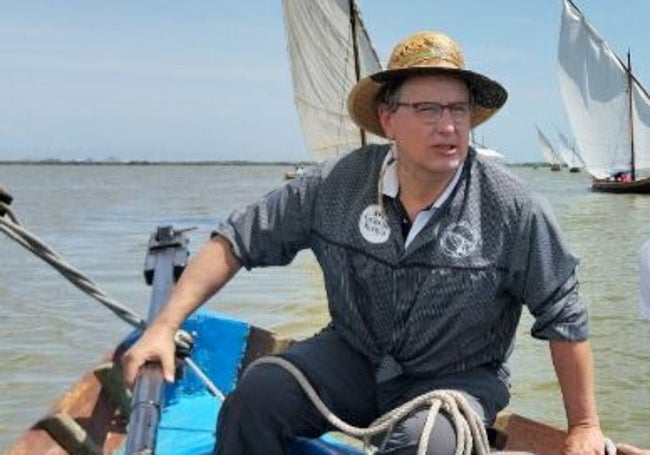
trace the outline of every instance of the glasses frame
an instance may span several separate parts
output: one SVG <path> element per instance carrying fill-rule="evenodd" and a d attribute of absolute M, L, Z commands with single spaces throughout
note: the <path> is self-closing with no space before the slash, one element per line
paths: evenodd
<path fill-rule="evenodd" d="M 445 104 L 427 101 L 419 102 L 396 102 L 394 106 L 401 107 L 407 107 L 411 108 L 417 117 L 424 120 L 428 120 L 433 123 L 439 123 L 442 117 L 446 108 L 448 110 L 453 121 L 457 123 L 470 120 L 473 107 L 472 101 L 462 101 Z M 462 107 L 467 110 L 458 109 Z"/>

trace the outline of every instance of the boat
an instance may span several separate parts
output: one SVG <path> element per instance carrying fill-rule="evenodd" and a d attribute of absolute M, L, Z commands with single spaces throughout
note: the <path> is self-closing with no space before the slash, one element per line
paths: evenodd
<path fill-rule="evenodd" d="M 216 419 L 224 397 L 235 388 L 239 377 L 253 361 L 286 348 L 294 341 L 269 331 L 212 311 L 198 310 L 182 325 L 185 356 L 174 383 L 164 383 L 159 365 L 151 363 L 144 366 L 132 392 L 125 387 L 119 367 L 121 356 L 140 334 L 142 326 L 136 317 L 135 323 L 139 328 L 130 334 L 59 398 L 42 417 L 34 422 L 2 455 L 113 455 L 117 454 L 198 455 L 211 454 L 215 443 Z M 155 318 L 166 301 L 174 281 L 180 275 L 189 255 L 183 233 L 168 226 L 161 226 L 152 234 L 145 263 L 145 279 L 152 287 L 148 322 Z M 487 431 L 489 442 L 493 449 L 532 452 L 542 455 L 560 455 L 565 434 L 563 430 L 508 412 L 503 411 Z M 290 455 L 362 455 L 361 445 L 350 439 L 343 439 L 335 434 L 327 434 L 317 439 L 297 438 L 289 451 Z"/>
<path fill-rule="evenodd" d="M 492 160 L 498 161 L 502 161 L 505 159 L 504 155 L 493 149 L 486 146 L 483 140 L 479 142 L 475 137 L 474 129 L 473 131 L 472 129 L 470 139 L 470 145 L 479 155 Z"/>
<path fill-rule="evenodd" d="M 283 18 L 292 77 L 294 98 L 304 139 L 313 159 L 319 162 L 339 156 L 364 145 L 368 142 L 386 142 L 383 138 L 372 135 L 357 127 L 348 115 L 347 98 L 351 89 L 360 78 L 381 70 L 381 64 L 362 19 L 359 7 L 354 0 L 327 0 L 315 2 L 308 0 L 282 0 Z"/>
<path fill-rule="evenodd" d="M 36 421 L 3 455 L 69 455 L 92 454 L 96 455 L 123 454 L 127 436 L 128 405 L 117 366 L 121 354 L 132 339 L 128 339 L 73 385 L 52 407 L 48 413 Z M 210 311 L 199 311 L 188 320 L 183 328 L 196 332 L 193 356 L 199 366 L 224 393 L 230 392 L 236 384 L 238 377 L 248 364 L 263 355 L 281 350 L 292 341 L 274 333 Z M 215 439 L 215 428 L 220 399 L 211 395 L 193 374 L 188 371 L 183 377 L 165 390 L 166 399 L 157 432 L 155 455 L 211 455 Z M 508 412 L 502 412 L 488 431 L 489 440 L 494 449 L 532 452 L 542 455 L 560 455 L 564 434 L 563 430 Z M 363 455 L 359 444 L 345 441 L 329 434 L 317 439 L 298 439 L 290 451 L 292 455 Z M 219 333 L 219 339 L 215 340 L 214 333 Z"/>
<path fill-rule="evenodd" d="M 573 173 L 580 172 L 580 170 L 584 168 L 584 163 L 577 151 L 575 149 L 574 145 L 571 144 L 569 140 L 562 132 L 558 131 L 559 143 L 559 154 L 562 159 L 570 172 Z"/>
<path fill-rule="evenodd" d="M 471 145 L 477 153 L 477 154 L 486 158 L 498 161 L 502 161 L 505 159 L 504 155 L 497 151 L 491 148 L 485 146 L 481 144 L 475 144 L 477 143 Z"/>
<path fill-rule="evenodd" d="M 576 141 L 576 147 L 585 163 L 585 168 L 592 178 L 591 188 L 596 191 L 619 193 L 650 193 L 650 177 L 646 174 L 650 166 L 650 96 L 633 72 L 629 51 L 626 64 L 616 54 L 571 0 L 563 0 L 563 7 L 558 49 L 558 78 L 565 109 Z"/>
<path fill-rule="evenodd" d="M 285 180 L 291 180 L 296 178 L 304 174 L 305 170 L 304 166 L 303 166 L 299 164 L 295 165 L 293 170 L 289 171 L 286 172 L 284 176 Z"/>
<path fill-rule="evenodd" d="M 536 127 L 538 143 L 540 150 L 545 160 L 548 164 L 551 171 L 557 171 L 561 170 L 561 162 L 558 153 L 553 146 L 550 141 L 547 137 L 541 130 L 537 125 Z"/>

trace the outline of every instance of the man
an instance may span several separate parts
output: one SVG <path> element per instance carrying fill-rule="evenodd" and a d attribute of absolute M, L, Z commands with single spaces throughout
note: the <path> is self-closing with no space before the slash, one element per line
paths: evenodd
<path fill-rule="evenodd" d="M 508 97 L 502 85 L 478 73 L 464 69 L 463 55 L 455 42 L 441 33 L 420 32 L 397 44 L 386 70 L 361 80 L 351 91 L 348 101 L 351 117 L 360 127 L 391 140 L 391 145 L 370 145 L 318 167 L 231 216 L 215 232 L 184 273 L 160 317 L 125 356 L 125 376 L 130 383 L 145 360 L 161 360 L 167 378 L 173 379 L 173 334 L 187 316 L 226 283 L 242 267 L 288 264 L 300 249 L 311 248 L 322 267 L 332 322 L 322 332 L 289 348 L 282 356 L 301 369 L 330 409 L 346 422 L 365 427 L 380 415 L 425 392 L 438 389 L 458 389 L 487 424 L 510 400 L 507 365 L 523 304 L 536 317 L 532 335 L 548 340 L 563 395 L 568 422 L 565 454 L 602 455 L 604 444 L 596 412 L 591 353 L 587 337 L 587 316 L 584 302 L 578 296 L 575 275 L 576 260 L 567 250 L 551 217 L 523 185 L 500 166 L 482 160 L 468 147 L 470 130 L 496 113 Z M 219 419 L 216 453 L 281 455 L 295 436 L 314 437 L 332 429 L 286 371 L 274 365 L 261 365 L 250 370 L 224 404 Z M 381 445 L 378 454 L 415 454 L 428 411 L 417 411 L 398 424 Z M 448 417 L 439 413 L 430 437 L 428 453 L 453 454 L 456 436 Z"/>

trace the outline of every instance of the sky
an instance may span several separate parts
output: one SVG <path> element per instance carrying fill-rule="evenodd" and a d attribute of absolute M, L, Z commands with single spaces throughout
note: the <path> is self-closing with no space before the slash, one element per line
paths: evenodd
<path fill-rule="evenodd" d="M 293 97 L 280 0 L 122 0 L 100 1 L 78 0 L 0 0 L 0 159 L 189 160 L 307 161 L 312 159 L 303 141 Z M 397 41 L 417 30 L 441 30 L 456 39 L 464 51 L 467 67 L 496 79 L 509 90 L 509 100 L 494 118 L 474 131 L 477 139 L 504 154 L 510 163 L 541 161 L 534 125 L 538 125 L 554 141 L 558 130 L 571 137 L 560 94 L 556 73 L 556 53 L 562 6 L 561 0 L 461 0 L 451 1 L 419 0 L 358 0 L 366 26 L 383 65 Z M 650 13 L 650 0 L 573 0 L 618 55 L 624 58 L 629 47 L 637 79 L 650 88 L 650 51 L 647 24 Z"/>

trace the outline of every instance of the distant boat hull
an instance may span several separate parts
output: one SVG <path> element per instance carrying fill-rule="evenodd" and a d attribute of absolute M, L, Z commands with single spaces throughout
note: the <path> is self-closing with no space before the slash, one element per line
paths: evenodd
<path fill-rule="evenodd" d="M 646 194 L 650 194 L 650 177 L 629 182 L 621 182 L 606 180 L 594 179 L 592 182 L 592 191 L 615 193 L 627 193 Z"/>

